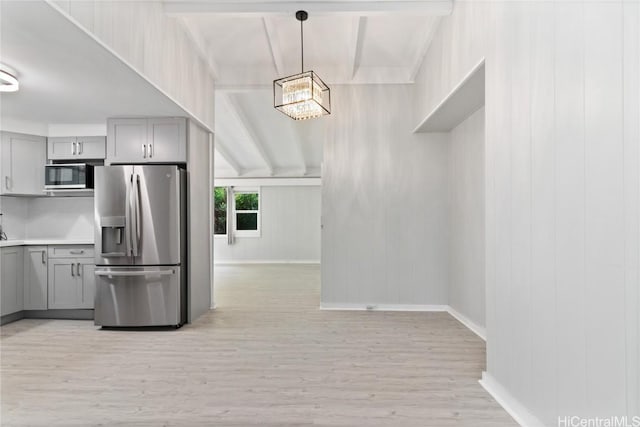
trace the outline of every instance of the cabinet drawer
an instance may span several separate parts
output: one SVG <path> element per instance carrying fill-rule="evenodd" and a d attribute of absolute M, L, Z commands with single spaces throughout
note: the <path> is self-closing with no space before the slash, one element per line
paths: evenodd
<path fill-rule="evenodd" d="M 63 245 L 61 246 L 48 246 L 48 254 L 49 258 L 94 258 L 94 246 L 84 245 Z"/>

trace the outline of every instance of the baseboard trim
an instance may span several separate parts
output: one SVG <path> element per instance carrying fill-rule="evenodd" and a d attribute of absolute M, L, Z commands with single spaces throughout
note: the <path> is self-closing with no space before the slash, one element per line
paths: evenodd
<path fill-rule="evenodd" d="M 478 381 L 484 389 L 491 395 L 520 426 L 525 427 L 544 427 L 544 424 L 536 417 L 532 414 L 499 383 L 489 374 L 486 371 L 482 373 L 482 379 Z"/>
<path fill-rule="evenodd" d="M 320 264 L 320 260 L 214 260 L 214 265 L 227 265 L 250 264 Z"/>
<path fill-rule="evenodd" d="M 483 327 L 474 322 L 470 319 L 450 306 L 448 306 L 447 312 L 483 340 L 486 341 L 486 331 L 485 327 Z"/>
<path fill-rule="evenodd" d="M 321 303 L 320 308 L 322 310 L 334 310 L 357 311 L 397 311 L 430 312 L 447 312 L 447 305 L 428 305 L 406 304 L 360 304 L 338 303 Z"/>

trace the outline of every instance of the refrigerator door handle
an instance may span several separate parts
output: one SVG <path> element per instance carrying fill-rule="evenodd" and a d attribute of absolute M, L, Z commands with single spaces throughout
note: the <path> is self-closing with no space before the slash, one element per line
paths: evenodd
<path fill-rule="evenodd" d="M 134 184 L 132 189 L 133 191 L 133 223 L 134 225 L 132 229 L 133 252 L 133 256 L 139 256 L 140 240 L 140 229 L 141 225 L 140 208 L 140 177 L 136 173 Z"/>
<path fill-rule="evenodd" d="M 149 271 L 100 271 L 102 270 L 95 271 L 95 276 L 111 276 L 115 277 L 138 276 L 156 276 L 171 275 L 175 274 L 175 269 L 169 269 L 171 270 Z"/>
<path fill-rule="evenodd" d="M 132 209 L 131 198 L 133 178 L 133 174 L 131 174 L 129 182 L 126 189 L 127 193 L 126 192 L 125 221 L 125 236 L 126 252 L 127 256 L 131 256 L 132 254 L 131 229 L 132 225 L 131 212 Z"/>

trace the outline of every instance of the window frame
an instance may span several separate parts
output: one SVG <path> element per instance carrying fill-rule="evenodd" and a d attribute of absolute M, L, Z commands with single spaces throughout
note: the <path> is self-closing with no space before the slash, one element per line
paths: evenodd
<path fill-rule="evenodd" d="M 233 194 L 232 208 L 233 220 L 233 232 L 235 237 L 261 237 L 261 216 L 262 204 L 261 187 L 233 187 Z M 256 193 L 258 197 L 258 210 L 236 210 L 236 194 L 246 194 L 248 193 Z M 237 230 L 237 213 L 257 213 L 257 230 Z M 228 218 L 227 221 L 227 233 L 228 231 Z"/>

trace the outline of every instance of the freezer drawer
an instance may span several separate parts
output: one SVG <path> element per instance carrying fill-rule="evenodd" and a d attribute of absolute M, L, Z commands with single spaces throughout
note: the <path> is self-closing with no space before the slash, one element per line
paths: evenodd
<path fill-rule="evenodd" d="M 100 326 L 123 327 L 130 327 L 180 325 L 186 321 L 186 302 L 181 268 L 177 266 L 167 267 L 97 267 L 95 273 L 96 277 L 95 324 Z"/>

